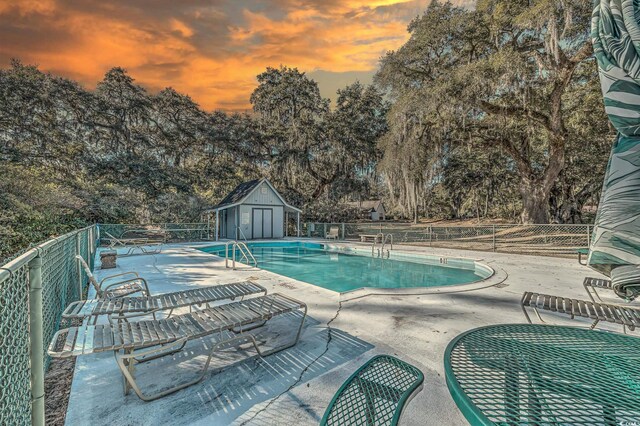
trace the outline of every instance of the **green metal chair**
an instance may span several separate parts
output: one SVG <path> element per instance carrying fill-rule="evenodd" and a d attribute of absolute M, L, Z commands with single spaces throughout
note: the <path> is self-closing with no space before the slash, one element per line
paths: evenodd
<path fill-rule="evenodd" d="M 578 255 L 578 261 L 581 265 L 586 266 L 587 266 L 587 261 L 586 259 L 583 263 L 583 256 L 588 257 L 589 251 L 589 249 L 587 248 L 580 248 L 575 250 L 575 251 Z"/>
<path fill-rule="evenodd" d="M 424 379 L 423 373 L 415 367 L 394 357 L 385 354 L 374 357 L 358 369 L 340 388 L 329 405 L 321 421 L 320 426 L 338 425 L 342 426 L 355 425 L 377 426 L 386 425 L 398 425 L 404 406 L 417 394 L 422 390 Z"/>

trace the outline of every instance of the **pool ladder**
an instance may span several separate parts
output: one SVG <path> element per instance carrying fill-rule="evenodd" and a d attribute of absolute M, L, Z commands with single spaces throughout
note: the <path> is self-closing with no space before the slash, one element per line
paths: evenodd
<path fill-rule="evenodd" d="M 386 252 L 386 257 L 389 258 L 390 256 L 390 252 L 393 248 L 393 235 L 390 233 L 386 234 L 380 233 L 377 234 L 373 244 L 372 245 L 372 257 L 375 256 L 375 252 L 377 245 L 378 237 L 382 237 L 380 239 L 382 242 L 381 247 L 377 249 L 377 256 L 384 258 L 385 252 L 385 246 L 389 240 L 389 248 Z"/>
<path fill-rule="evenodd" d="M 236 252 L 238 252 L 242 255 L 238 261 L 242 263 L 243 262 L 250 266 L 251 262 L 257 269 L 258 263 L 254 256 L 251 252 L 246 243 L 239 241 L 229 241 L 225 243 L 225 267 L 229 269 L 229 246 L 232 245 L 232 269 L 236 271 Z"/>

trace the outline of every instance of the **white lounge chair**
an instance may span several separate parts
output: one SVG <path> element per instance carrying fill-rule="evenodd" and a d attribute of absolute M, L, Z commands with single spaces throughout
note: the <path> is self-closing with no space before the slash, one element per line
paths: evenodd
<path fill-rule="evenodd" d="M 525 292 L 521 300 L 521 308 L 528 322 L 532 323 L 531 319 L 526 309 L 531 308 L 541 322 L 545 322 L 540 315 L 539 310 L 553 312 L 567 316 L 573 319 L 576 317 L 580 317 L 592 320 L 590 328 L 594 329 L 599 322 L 608 322 L 622 325 L 625 332 L 627 327 L 632 331 L 640 326 L 640 309 L 624 305 L 611 304 L 607 303 L 598 303 L 586 300 L 574 299 L 552 295 L 542 294 L 534 292 Z"/>
<path fill-rule="evenodd" d="M 108 237 L 101 237 L 101 241 L 106 241 L 111 249 L 117 250 L 118 247 L 127 248 L 127 251 L 123 253 L 118 253 L 119 256 L 129 256 L 135 254 L 136 250 L 140 250 L 140 254 L 157 254 L 161 252 L 163 242 L 159 241 L 155 241 L 148 238 L 118 238 L 105 231 L 100 231 Z"/>
<path fill-rule="evenodd" d="M 339 239 L 339 227 L 337 226 L 331 226 L 328 233 L 325 236 L 326 239 L 332 239 L 336 240 Z"/>
<path fill-rule="evenodd" d="M 306 304 L 280 294 L 273 294 L 231 303 L 162 319 L 144 320 L 136 322 L 125 321 L 114 324 L 82 325 L 61 330 L 56 333 L 48 349 L 48 353 L 53 357 L 63 358 L 109 351 L 114 351 L 117 364 L 125 380 L 125 396 L 132 388 L 143 401 L 153 400 L 200 382 L 205 376 L 213 356 L 217 351 L 248 343 L 253 345 L 259 356 L 264 356 L 292 347 L 298 342 L 307 312 Z M 147 362 L 180 350 L 188 341 L 214 335 L 219 333 L 220 339 L 213 346 L 204 365 L 195 379 L 152 394 L 146 394 L 139 386 L 135 378 L 134 367 L 136 363 Z M 250 330 L 254 329 L 256 324 L 263 324 L 275 317 L 302 310 L 301 320 L 294 339 L 267 351 L 262 351 Z"/>
<path fill-rule="evenodd" d="M 128 296 L 116 298 L 107 298 L 83 300 L 71 303 L 62 314 L 62 319 L 82 319 L 100 316 L 108 316 L 117 315 L 116 319 L 127 319 L 127 315 L 145 313 L 149 314 L 168 310 L 169 317 L 173 310 L 182 307 L 207 306 L 207 304 L 226 300 L 242 299 L 246 296 L 261 294 L 266 295 L 268 291 L 263 287 L 250 281 L 202 287 L 150 296 Z"/>
<path fill-rule="evenodd" d="M 147 283 L 145 279 L 139 276 L 138 272 L 125 272 L 105 277 L 98 283 L 90 268 L 81 256 L 77 255 L 76 258 L 80 263 L 88 277 L 90 282 L 96 291 L 96 296 L 98 299 L 107 298 L 117 298 L 139 293 L 145 296 L 151 296 Z"/>

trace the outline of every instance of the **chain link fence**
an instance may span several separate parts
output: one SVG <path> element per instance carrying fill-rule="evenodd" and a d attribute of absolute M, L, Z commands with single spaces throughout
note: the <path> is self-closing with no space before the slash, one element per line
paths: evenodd
<path fill-rule="evenodd" d="M 151 242 L 164 242 L 162 243 L 205 241 L 215 237 L 212 232 L 214 228 L 214 224 L 205 223 L 173 223 L 151 224 L 99 224 L 102 238 L 109 238 L 109 234 L 118 239 L 147 239 Z"/>
<path fill-rule="evenodd" d="M 540 225 L 510 224 L 466 226 L 443 226 L 419 224 L 378 222 L 380 223 L 305 223 L 302 235 L 312 238 L 323 238 L 333 230 L 337 230 L 340 239 L 344 240 L 373 242 L 379 234 L 392 234 L 394 243 L 458 249 L 503 252 L 552 256 L 562 256 L 575 255 L 576 250 L 588 247 L 593 226 L 585 224 L 556 224 Z"/>
<path fill-rule="evenodd" d="M 44 423 L 44 390 L 43 379 L 50 360 L 46 353 L 45 348 L 58 330 L 62 312 L 70 302 L 80 299 L 87 285 L 88 277 L 75 258 L 76 254 L 82 256 L 93 269 L 97 238 L 96 226 L 90 226 L 43 243 L 0 267 L 0 425 L 40 425 Z"/>
<path fill-rule="evenodd" d="M 451 226 L 384 222 L 365 222 L 361 223 L 302 223 L 301 236 L 312 238 L 324 238 L 332 229 L 343 240 L 372 242 L 378 234 L 392 235 L 395 243 L 435 247 L 554 256 L 564 256 L 575 255 L 577 249 L 588 248 L 593 225 L 584 224 L 550 224 L 546 225 L 506 224 L 466 226 Z M 215 223 L 199 223 L 127 224 L 99 224 L 103 238 L 108 234 L 120 239 L 147 239 L 151 242 L 189 242 L 214 240 Z M 288 235 L 297 234 L 293 232 Z"/>

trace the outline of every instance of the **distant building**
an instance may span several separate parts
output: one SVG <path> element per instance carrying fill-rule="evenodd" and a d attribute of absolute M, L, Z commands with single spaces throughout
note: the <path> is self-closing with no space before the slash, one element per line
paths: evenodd
<path fill-rule="evenodd" d="M 265 239 L 282 238 L 286 236 L 286 223 L 290 214 L 295 215 L 298 232 L 300 228 L 299 221 L 301 210 L 287 203 L 266 178 L 241 183 L 218 204 L 205 211 L 205 213 L 215 213 L 216 219 L 216 239 L 225 238 L 238 240 L 243 239 Z"/>
<path fill-rule="evenodd" d="M 373 221 L 378 221 L 386 219 L 386 213 L 383 204 L 381 200 L 369 200 L 363 201 L 351 202 L 347 203 L 348 206 L 358 211 L 360 219 L 369 219 Z"/>

